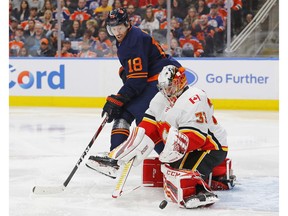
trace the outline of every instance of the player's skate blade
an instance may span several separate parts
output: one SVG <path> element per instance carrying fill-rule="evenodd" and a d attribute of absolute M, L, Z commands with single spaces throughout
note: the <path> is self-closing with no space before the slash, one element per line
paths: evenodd
<path fill-rule="evenodd" d="M 213 204 L 219 200 L 217 196 L 217 195 L 214 194 L 209 192 L 200 192 L 199 194 L 192 196 L 186 199 L 184 205 L 185 208 L 190 209 L 202 207 L 207 207 Z"/>
<path fill-rule="evenodd" d="M 119 169 L 119 165 L 117 164 L 117 160 L 112 159 L 105 155 L 98 155 L 94 156 L 90 156 L 86 164 L 87 167 L 92 169 L 102 174 L 112 178 L 114 179 L 117 177 L 117 173 Z"/>

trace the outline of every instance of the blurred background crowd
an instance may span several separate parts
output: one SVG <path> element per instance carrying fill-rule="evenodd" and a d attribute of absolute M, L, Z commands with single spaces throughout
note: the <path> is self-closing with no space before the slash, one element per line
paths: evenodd
<path fill-rule="evenodd" d="M 108 13 L 114 8 L 125 7 L 129 15 L 132 25 L 137 26 L 153 36 L 160 44 L 165 51 L 170 47 L 169 53 L 175 57 L 213 57 L 222 56 L 226 45 L 227 25 L 227 0 L 171 0 L 171 18 L 169 24 L 167 21 L 167 0 L 58 0 L 61 4 L 57 6 L 57 0 L 10 0 L 9 3 L 9 57 L 88 57 L 92 58 L 97 57 L 117 57 L 117 49 L 115 39 L 107 33 L 105 26 Z M 251 21 L 265 0 L 231 0 L 231 38 L 236 37 Z M 167 43 L 167 28 L 169 26 L 170 41 Z M 61 53 L 58 48 L 60 39 Z M 57 19 L 60 14 L 60 20 Z"/>

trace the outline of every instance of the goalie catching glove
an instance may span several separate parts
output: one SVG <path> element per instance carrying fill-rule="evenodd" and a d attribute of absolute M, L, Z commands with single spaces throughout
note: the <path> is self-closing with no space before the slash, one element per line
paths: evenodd
<path fill-rule="evenodd" d="M 106 102 L 103 108 L 102 115 L 101 114 L 102 118 L 105 114 L 106 113 L 108 114 L 108 118 L 107 122 L 110 123 L 115 119 L 119 118 L 122 112 L 122 108 L 126 102 L 127 103 L 129 100 L 129 98 L 119 94 L 115 95 L 111 95 L 106 98 Z"/>
<path fill-rule="evenodd" d="M 109 153 L 109 157 L 118 160 L 118 164 L 121 165 L 121 164 L 129 162 L 132 158 L 135 158 L 133 165 L 133 166 L 137 166 L 151 153 L 154 148 L 155 144 L 154 143 L 145 133 L 145 129 L 141 127 L 135 127 L 130 134 L 130 135 L 127 140 L 120 145 Z"/>
<path fill-rule="evenodd" d="M 165 146 L 159 157 L 159 160 L 164 163 L 171 163 L 181 159 L 185 154 L 188 148 L 189 142 L 189 138 L 183 133 L 179 132 L 176 128 L 172 126 L 169 131 Z"/>

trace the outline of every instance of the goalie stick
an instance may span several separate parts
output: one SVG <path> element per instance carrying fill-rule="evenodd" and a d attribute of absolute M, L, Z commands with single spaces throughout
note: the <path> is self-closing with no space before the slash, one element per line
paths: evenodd
<path fill-rule="evenodd" d="M 132 167 L 132 166 L 135 158 L 136 157 L 132 158 L 129 162 L 124 165 L 122 172 L 117 183 L 113 193 L 112 196 L 113 198 L 117 198 L 121 196 L 123 191 L 122 191 L 128 176 Z M 138 188 L 139 188 L 138 186 L 135 190 Z"/>
<path fill-rule="evenodd" d="M 38 195 L 53 194 L 59 193 L 65 190 L 65 189 L 71 180 L 80 165 L 89 151 L 93 144 L 105 125 L 108 119 L 109 118 L 107 114 L 106 114 L 104 119 L 98 129 L 95 133 L 88 145 L 85 149 L 81 156 L 77 162 L 73 169 L 63 184 L 64 185 L 58 186 L 34 186 L 32 190 L 33 193 Z"/>

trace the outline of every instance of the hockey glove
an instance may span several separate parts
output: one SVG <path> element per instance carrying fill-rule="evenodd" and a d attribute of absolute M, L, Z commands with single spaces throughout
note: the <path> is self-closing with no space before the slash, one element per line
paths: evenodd
<path fill-rule="evenodd" d="M 102 118 L 105 114 L 106 113 L 108 114 L 108 118 L 107 122 L 109 123 L 113 121 L 115 119 L 119 118 L 122 112 L 122 109 L 123 105 L 129 101 L 129 98 L 118 94 L 119 95 L 111 95 L 107 97 L 106 102 L 103 108 L 102 115 L 101 114 Z"/>

